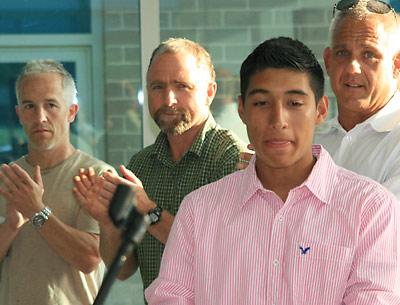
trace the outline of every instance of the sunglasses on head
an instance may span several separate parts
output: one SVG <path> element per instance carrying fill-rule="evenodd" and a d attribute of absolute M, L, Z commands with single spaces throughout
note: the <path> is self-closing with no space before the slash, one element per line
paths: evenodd
<path fill-rule="evenodd" d="M 386 14 L 390 12 L 393 12 L 395 16 L 397 22 L 396 12 L 395 11 L 391 5 L 383 1 L 379 0 L 369 0 L 367 3 L 367 7 L 368 11 L 373 13 L 380 14 Z M 335 15 L 336 10 L 341 11 L 345 11 L 356 6 L 359 2 L 361 0 L 341 0 L 334 5 L 333 10 L 333 18 Z"/>

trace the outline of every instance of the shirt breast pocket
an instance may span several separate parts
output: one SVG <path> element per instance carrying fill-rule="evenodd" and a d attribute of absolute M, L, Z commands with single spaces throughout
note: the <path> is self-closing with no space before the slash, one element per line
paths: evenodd
<path fill-rule="evenodd" d="M 338 245 L 310 242 L 299 241 L 290 245 L 289 250 L 289 258 L 286 262 L 285 275 L 289 280 L 288 290 L 292 289 L 291 294 L 296 304 L 314 304 L 312 296 L 316 294 L 323 295 L 324 300 L 323 304 L 341 304 L 336 302 L 341 299 L 344 293 L 352 262 L 353 252 L 353 248 Z"/>

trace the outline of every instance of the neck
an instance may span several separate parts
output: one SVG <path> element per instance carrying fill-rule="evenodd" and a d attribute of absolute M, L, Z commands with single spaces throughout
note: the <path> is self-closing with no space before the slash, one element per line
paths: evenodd
<path fill-rule="evenodd" d="M 57 148 L 50 150 L 39 150 L 31 148 L 28 149 L 28 153 L 25 158 L 28 163 L 32 166 L 39 165 L 41 169 L 46 169 L 51 168 L 59 164 L 64 161 L 71 156 L 76 149 L 70 143 L 65 147 L 61 148 Z"/>
<path fill-rule="evenodd" d="M 304 164 L 297 164 L 290 167 L 274 168 L 266 166 L 259 166 L 256 159 L 256 165 L 257 175 L 260 180 L 265 188 L 270 190 L 277 194 L 281 198 L 284 203 L 287 198 L 290 191 L 304 182 L 307 178 L 311 172 L 316 160 L 311 154 L 310 157 L 306 162 L 301 162 Z"/>
<path fill-rule="evenodd" d="M 205 121 L 199 125 L 193 126 L 182 134 L 178 135 L 167 135 L 172 159 L 175 162 L 181 160 L 186 153 L 191 147 L 199 134 L 205 125 Z"/>
<path fill-rule="evenodd" d="M 357 125 L 365 121 L 370 117 L 376 113 L 376 112 L 366 114 L 358 113 L 350 113 L 346 111 L 345 111 L 340 112 L 339 110 L 338 120 L 340 125 L 342 126 L 344 130 L 349 131 L 355 127 Z"/>

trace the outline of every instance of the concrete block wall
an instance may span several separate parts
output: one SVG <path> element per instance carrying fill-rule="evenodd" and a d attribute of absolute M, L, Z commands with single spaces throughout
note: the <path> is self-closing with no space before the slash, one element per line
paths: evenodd
<path fill-rule="evenodd" d="M 161 0 L 160 5 L 161 40 L 165 40 L 169 37 L 185 37 L 202 43 L 212 55 L 216 69 L 219 88 L 217 96 L 212 106 L 213 111 L 217 113 L 225 99 L 236 99 L 239 89 L 237 80 L 241 63 L 251 50 L 263 40 L 276 36 L 289 36 L 299 39 L 308 45 L 322 62 L 322 52 L 327 43 L 327 35 L 332 9 L 333 1 L 285 0 Z M 127 163 L 131 155 L 141 149 L 141 106 L 138 102 L 137 95 L 140 85 L 140 55 L 139 18 L 137 6 L 130 9 L 122 6 L 120 9 L 112 8 L 105 10 L 105 45 L 106 111 L 108 132 L 107 143 L 107 159 L 112 164 Z M 236 85 L 232 86 L 232 81 L 236 79 Z"/>
<path fill-rule="evenodd" d="M 141 119 L 142 107 L 138 100 L 138 92 L 141 88 L 140 63 L 140 57 L 139 14 L 136 8 L 128 9 L 123 5 L 121 9 L 111 8 L 105 9 L 104 16 L 104 40 L 105 44 L 104 48 L 105 58 L 104 68 L 105 74 L 106 125 L 107 131 L 107 161 L 114 166 L 127 163 L 132 155 L 142 148 L 142 124 Z"/>

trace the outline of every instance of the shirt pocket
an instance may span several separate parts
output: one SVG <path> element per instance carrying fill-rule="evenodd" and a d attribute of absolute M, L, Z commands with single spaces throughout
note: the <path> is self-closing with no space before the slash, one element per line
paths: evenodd
<path fill-rule="evenodd" d="M 333 304 L 341 304 L 341 300 L 345 291 L 352 262 L 353 252 L 353 248 L 338 245 L 300 241 L 292 243 L 289 247 L 288 260 L 286 260 L 284 271 L 288 286 L 289 293 L 295 304 L 305 304 L 309 305 L 314 304 L 322 304 L 326 305 Z"/>

